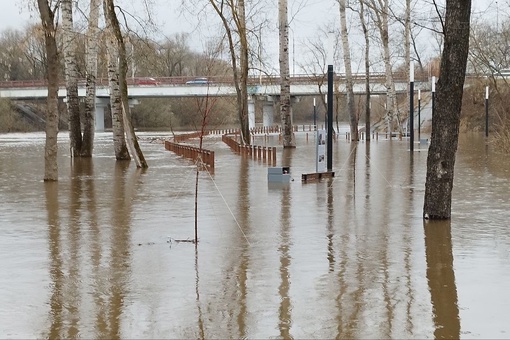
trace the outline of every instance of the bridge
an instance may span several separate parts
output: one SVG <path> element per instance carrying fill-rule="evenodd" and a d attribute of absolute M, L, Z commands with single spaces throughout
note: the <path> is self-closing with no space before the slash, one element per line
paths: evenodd
<path fill-rule="evenodd" d="M 128 78 L 128 92 L 132 105 L 136 104 L 138 98 L 175 97 L 236 96 L 236 90 L 231 77 L 212 77 L 206 78 L 172 77 L 157 78 L 147 77 L 138 77 L 136 78 Z M 248 83 L 248 92 L 250 96 L 248 107 L 250 128 L 255 126 L 255 100 L 263 100 L 263 126 L 269 126 L 273 124 L 273 102 L 278 100 L 280 93 L 280 76 L 260 76 L 258 77 L 250 77 Z M 47 98 L 47 84 L 45 80 L 22 81 L 6 81 L 0 82 L 0 98 L 8 98 L 16 100 L 29 100 Z M 291 97 L 314 96 L 327 93 L 327 83 L 323 74 L 319 76 L 292 76 L 290 80 Z M 104 111 L 109 103 L 110 93 L 107 79 L 97 79 L 96 84 L 96 131 L 104 131 Z M 384 74 L 378 73 L 371 76 L 370 90 L 373 95 L 383 95 L 387 93 Z M 365 75 L 354 75 L 354 93 L 359 94 L 365 93 Z M 341 75 L 335 75 L 335 92 L 340 93 L 345 93 L 345 77 Z M 407 91 L 408 82 L 402 77 L 395 77 L 395 87 L 397 92 L 403 93 Z M 85 97 L 85 83 L 82 79 L 79 83 L 78 93 L 79 97 Z M 65 83 L 61 83 L 58 95 L 61 99 L 66 97 Z"/>

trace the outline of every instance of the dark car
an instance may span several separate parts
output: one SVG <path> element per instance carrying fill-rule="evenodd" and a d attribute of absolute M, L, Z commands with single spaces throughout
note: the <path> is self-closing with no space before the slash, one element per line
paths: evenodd
<path fill-rule="evenodd" d="M 197 78 L 187 81 L 186 84 L 208 84 L 210 83 L 208 79 L 209 78 L 201 77 L 199 78 Z"/>

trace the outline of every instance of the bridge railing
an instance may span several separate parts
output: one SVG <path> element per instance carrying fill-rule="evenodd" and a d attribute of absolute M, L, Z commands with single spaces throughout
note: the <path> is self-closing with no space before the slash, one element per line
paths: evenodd
<path fill-rule="evenodd" d="M 186 82 L 196 79 L 196 77 L 184 76 L 175 76 L 171 77 L 131 77 L 126 79 L 128 86 L 147 86 L 172 85 L 179 86 L 186 85 Z M 48 82 L 44 79 L 37 79 L 35 80 L 18 80 L 0 81 L 0 88 L 46 87 Z M 326 82 L 326 74 L 294 74 L 290 78 L 291 83 L 311 83 L 322 84 Z M 248 85 L 272 85 L 280 83 L 280 75 L 264 75 L 262 76 L 252 75 L 247 79 Z M 195 86 L 221 85 L 234 85 L 234 80 L 232 76 L 209 76 L 206 83 L 200 84 L 192 84 Z M 372 72 L 370 75 L 371 82 L 385 82 L 387 76 L 382 72 Z M 407 75 L 403 72 L 393 72 L 393 80 L 397 82 L 407 81 Z M 109 82 L 108 78 L 96 78 L 96 86 L 108 86 Z M 357 82 L 364 81 L 366 77 L 364 73 L 358 73 L 353 75 L 353 80 Z M 337 72 L 334 76 L 335 82 L 344 82 L 345 78 L 345 74 Z M 428 75 L 415 75 L 416 81 L 428 81 Z M 78 86 L 84 86 L 86 83 L 86 79 L 78 79 Z M 59 85 L 64 87 L 66 82 L 62 80 Z"/>

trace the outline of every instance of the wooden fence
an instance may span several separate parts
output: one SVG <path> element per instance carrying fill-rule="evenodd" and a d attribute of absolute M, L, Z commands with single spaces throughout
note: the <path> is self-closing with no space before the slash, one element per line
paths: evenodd
<path fill-rule="evenodd" d="M 207 150 L 202 148 L 202 149 L 188 145 L 180 144 L 173 142 L 165 141 L 165 149 L 174 152 L 178 155 L 191 159 L 194 161 L 200 160 L 204 164 L 208 166 L 213 169 L 214 167 L 214 151 Z"/>
<path fill-rule="evenodd" d="M 230 136 L 226 134 L 222 136 L 222 141 L 230 147 L 233 151 L 245 156 L 255 159 L 266 161 L 272 163 L 273 165 L 276 164 L 276 147 L 271 147 L 251 145 L 242 145 Z"/>

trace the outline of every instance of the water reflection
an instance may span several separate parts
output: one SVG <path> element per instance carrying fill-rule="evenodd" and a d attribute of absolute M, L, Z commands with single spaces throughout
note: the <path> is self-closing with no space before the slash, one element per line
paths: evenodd
<path fill-rule="evenodd" d="M 60 240 L 61 234 L 61 228 L 59 215 L 58 192 L 58 182 L 46 182 L 44 186 L 45 190 L 46 208 L 48 216 L 48 241 L 50 258 L 49 275 L 52 283 L 51 287 L 50 306 L 50 326 L 47 335 L 48 338 L 53 339 L 61 338 L 63 300 L 62 293 L 63 277 L 61 251 L 61 244 Z"/>
<path fill-rule="evenodd" d="M 292 197 L 291 199 L 290 185 L 284 185 L 281 190 L 281 208 L 280 233 L 280 243 L 278 250 L 280 261 L 280 284 L 278 290 L 280 298 L 278 327 L 281 338 L 286 339 L 293 338 L 290 331 L 292 326 L 291 315 L 292 305 L 289 293 L 291 283 L 289 269 L 291 263 L 291 259 L 289 251 L 290 245 L 290 239 L 291 217 L 290 210 Z M 292 160 L 293 148 L 284 148 L 282 155 L 282 166 L 289 166 L 292 170 Z"/>
<path fill-rule="evenodd" d="M 509 329 L 504 314 L 510 297 L 505 285 L 510 279 L 508 252 L 510 245 L 507 205 L 510 176 L 505 176 L 507 161 L 471 144 L 460 144 L 456 176 L 454 218 L 449 226 L 424 224 L 421 218 L 424 188 L 426 152 L 410 155 L 405 142 L 335 143 L 335 178 L 305 184 L 295 179 L 314 168 L 314 145 L 298 138 L 299 148 L 282 151 L 281 164 L 291 167 L 292 183 L 273 187 L 268 184 L 266 164 L 237 156 L 210 137 L 212 146 L 218 150 L 214 184 L 209 177 L 200 184 L 200 242 L 196 248 L 192 244 L 168 246 L 167 237 L 185 238 L 191 232 L 194 183 L 185 182 L 193 166 L 155 144 L 143 143 L 152 166 L 145 172 L 138 171 L 130 162 L 116 162 L 110 151 L 111 136 L 104 135 L 104 141 L 96 144 L 98 153 L 94 158 L 70 161 L 65 155 L 60 158 L 61 179 L 56 184 L 33 180 L 33 172 L 43 173 L 43 162 L 30 163 L 43 149 L 44 139 L 22 144 L 0 144 L 0 162 L 7 173 L 0 177 L 0 256 L 0 316 L 3 321 L 0 335 L 6 338 L 286 338 L 455 338 L 469 334 L 478 337 L 502 337 Z M 218 197 L 218 187 L 225 199 Z"/>
<path fill-rule="evenodd" d="M 429 221 L 424 223 L 425 243 L 427 270 L 427 279 L 430 291 L 433 310 L 433 317 L 435 326 L 434 337 L 437 339 L 460 339 L 460 323 L 456 284 L 453 266 L 453 257 L 451 235 L 451 226 L 450 221 Z"/>

